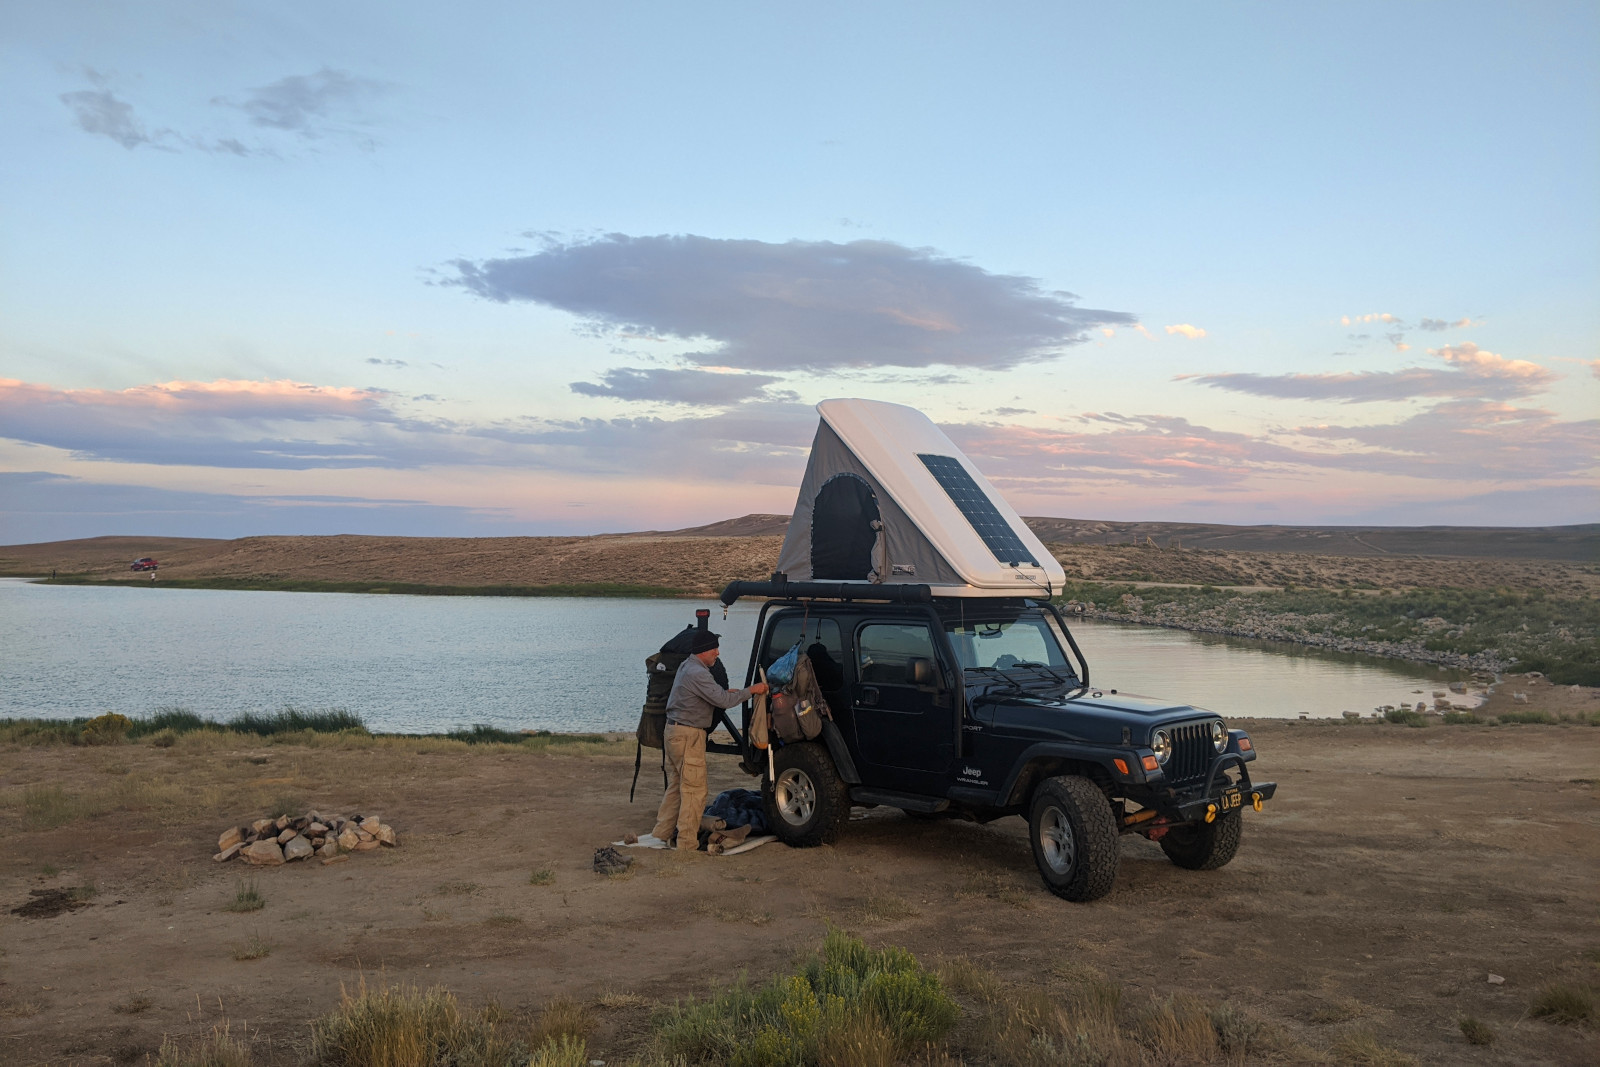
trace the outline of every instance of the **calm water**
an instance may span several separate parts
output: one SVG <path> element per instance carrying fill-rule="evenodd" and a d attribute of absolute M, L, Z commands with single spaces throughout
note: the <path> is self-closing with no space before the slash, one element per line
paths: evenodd
<path fill-rule="evenodd" d="M 0 718 L 93 716 L 110 710 L 137 717 L 163 707 L 181 707 L 218 719 L 248 711 L 348 709 L 377 730 L 427 733 L 478 722 L 506 728 L 575 731 L 633 729 L 643 697 L 643 659 L 691 620 L 695 607 L 711 607 L 731 676 L 743 677 L 759 604 L 740 602 L 722 619 L 721 606 L 709 603 L 599 598 L 482 598 L 46 586 L 0 578 Z M 1431 691 L 1457 675 L 1392 661 L 1306 652 L 1283 646 L 1109 623 L 1081 622 L 1073 627 L 1097 686 L 1190 703 L 1227 715 L 1324 717 L 1421 699 L 1412 690 Z"/>

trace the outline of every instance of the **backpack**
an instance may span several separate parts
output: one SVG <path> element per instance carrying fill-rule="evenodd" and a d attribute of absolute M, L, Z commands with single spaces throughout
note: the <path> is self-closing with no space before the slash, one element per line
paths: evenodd
<path fill-rule="evenodd" d="M 678 670 L 688 657 L 696 626 L 690 625 L 667 641 L 658 652 L 646 658 L 647 685 L 645 701 L 636 731 L 636 761 L 629 799 L 633 801 L 642 761 L 642 748 L 648 747 L 662 751 L 663 789 L 668 785 L 665 764 L 664 739 L 668 700 Z M 719 659 L 711 668 L 712 677 L 724 688 L 728 687 L 727 671 Z"/>

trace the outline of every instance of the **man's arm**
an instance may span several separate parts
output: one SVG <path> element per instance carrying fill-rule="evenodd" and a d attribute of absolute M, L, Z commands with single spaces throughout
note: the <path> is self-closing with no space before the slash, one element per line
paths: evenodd
<path fill-rule="evenodd" d="M 750 696 L 750 689 L 724 690 L 711 676 L 709 671 L 696 671 L 686 679 L 692 694 L 719 708 L 726 709 L 740 704 Z"/>

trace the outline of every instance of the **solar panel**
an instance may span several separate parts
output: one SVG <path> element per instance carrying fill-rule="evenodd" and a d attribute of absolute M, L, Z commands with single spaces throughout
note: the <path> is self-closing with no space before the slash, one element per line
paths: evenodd
<path fill-rule="evenodd" d="M 918 457 L 968 521 L 998 561 L 1007 564 L 1028 563 L 1038 567 L 1038 562 L 1024 545 L 1016 532 L 957 459 L 952 457 L 918 453 Z"/>

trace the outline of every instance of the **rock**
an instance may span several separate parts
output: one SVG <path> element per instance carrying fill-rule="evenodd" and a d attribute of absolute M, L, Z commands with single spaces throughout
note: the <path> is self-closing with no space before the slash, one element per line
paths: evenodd
<path fill-rule="evenodd" d="M 291 828 L 284 828 L 276 837 L 277 843 L 281 845 L 287 844 L 293 837 L 298 836 L 298 832 Z"/>
<path fill-rule="evenodd" d="M 1490 973 L 1487 976 L 1487 984 L 1500 985 L 1505 983 L 1505 977 L 1496 974 Z"/>
<path fill-rule="evenodd" d="M 398 842 L 393 828 L 387 825 L 380 825 L 376 837 L 380 844 L 386 845 L 392 847 L 397 846 Z"/>
<path fill-rule="evenodd" d="M 321 836 L 326 834 L 329 828 L 327 825 L 318 820 L 312 820 L 304 830 L 311 836 Z"/>
<path fill-rule="evenodd" d="M 251 825 L 252 832 L 259 834 L 274 826 L 274 820 L 270 819 L 260 819 L 254 821 Z"/>
<path fill-rule="evenodd" d="M 337 839 L 337 843 L 340 848 L 345 851 L 354 851 L 356 847 L 361 841 L 356 832 L 353 828 L 347 827 L 340 833 Z"/>
<path fill-rule="evenodd" d="M 271 866 L 280 865 L 285 862 L 282 850 L 275 840 L 261 840 L 247 847 L 242 854 L 245 860 L 254 865 L 266 865 Z"/>
<path fill-rule="evenodd" d="M 375 834 L 381 825 L 381 821 L 378 816 L 374 815 L 365 818 L 361 820 L 360 825 L 361 829 L 369 833 Z"/>
<path fill-rule="evenodd" d="M 1346 710 L 1341 713 L 1345 719 L 1350 719 L 1354 720 L 1360 718 L 1360 713 Z"/>
<path fill-rule="evenodd" d="M 231 827 L 220 835 L 217 846 L 221 851 L 225 851 L 231 847 L 240 844 L 243 840 L 246 832 L 242 827 Z"/>
<path fill-rule="evenodd" d="M 324 836 L 317 836 L 309 838 L 314 848 L 321 848 L 328 839 Z"/>
<path fill-rule="evenodd" d="M 322 821 L 322 816 L 315 809 L 307 812 L 306 817 L 308 821 L 313 823 Z"/>
<path fill-rule="evenodd" d="M 212 857 L 215 862 L 224 862 L 239 854 L 244 847 L 243 842 L 236 842 Z"/>
<path fill-rule="evenodd" d="M 273 823 L 279 831 L 281 831 L 287 828 L 290 821 L 289 816 L 285 815 L 281 815 Z"/>
<path fill-rule="evenodd" d="M 298 831 L 303 831 L 309 826 L 310 820 L 304 817 L 300 817 L 290 821 L 289 827 Z"/>
<path fill-rule="evenodd" d="M 328 838 L 317 850 L 317 854 L 325 859 L 336 856 L 340 854 L 338 841 L 332 838 Z"/>
<path fill-rule="evenodd" d="M 380 847 L 380 843 L 376 838 L 368 836 L 368 839 L 360 841 L 356 846 L 356 850 L 361 851 L 375 849 Z"/>
<path fill-rule="evenodd" d="M 375 840 L 375 835 L 362 828 L 357 828 L 354 831 L 359 840 L 363 842 Z"/>
<path fill-rule="evenodd" d="M 324 866 L 349 860 L 348 855 L 341 854 L 322 859 L 320 862 Z"/>
<path fill-rule="evenodd" d="M 309 858 L 315 851 L 310 841 L 297 833 L 287 843 L 284 847 L 283 853 L 285 862 Z"/>

